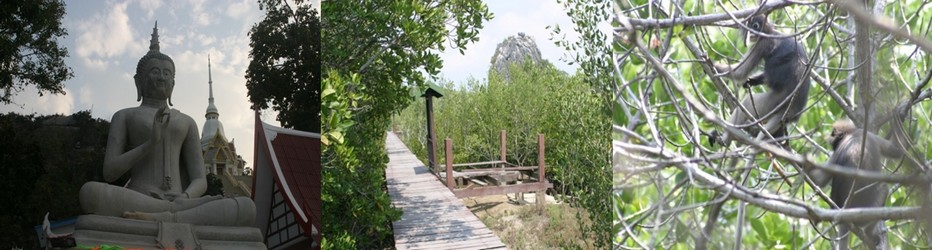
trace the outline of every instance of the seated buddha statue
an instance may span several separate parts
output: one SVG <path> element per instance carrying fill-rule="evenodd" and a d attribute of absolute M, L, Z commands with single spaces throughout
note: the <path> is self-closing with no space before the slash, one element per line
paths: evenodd
<path fill-rule="evenodd" d="M 125 187 L 99 182 L 89 182 L 83 185 L 79 194 L 79 201 L 85 213 L 144 220 L 217 226 L 254 226 L 256 208 L 252 200 L 247 197 L 225 198 L 218 196 L 203 196 L 207 188 L 207 184 L 197 126 L 191 117 L 175 109 L 170 108 L 173 89 L 175 85 L 175 66 L 172 59 L 159 51 L 158 32 L 156 23 L 148 53 L 138 61 L 134 78 L 137 91 L 137 101 L 142 101 L 139 106 L 122 109 L 115 113 L 111 120 L 103 168 L 103 178 L 110 183 L 129 173 L 130 181 Z"/>

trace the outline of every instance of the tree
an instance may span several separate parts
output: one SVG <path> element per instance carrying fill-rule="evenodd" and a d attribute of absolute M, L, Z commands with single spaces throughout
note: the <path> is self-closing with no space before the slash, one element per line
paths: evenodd
<path fill-rule="evenodd" d="M 109 122 L 104 120 L 90 118 L 90 111 L 80 111 L 70 116 L 56 115 L 47 116 L 23 115 L 12 113 L 0 114 L 0 137 L 5 139 L 0 141 L 0 172 L 4 177 L 4 181 L 0 183 L 0 199 L 14 202 L 6 202 L 0 206 L 0 234 L 0 248 L 37 248 L 38 241 L 33 230 L 47 212 L 50 220 L 60 220 L 83 214 L 78 199 L 78 193 L 83 184 L 89 181 L 103 181 L 101 170 L 102 168 Z"/>
<path fill-rule="evenodd" d="M 28 137 L 26 131 L 31 131 L 37 127 L 34 116 L 20 116 L 12 114 L 8 115 L 0 115 L 0 133 L 5 139 L 0 145 L 0 170 L 6 179 L 0 187 L 0 199 L 11 201 L 24 201 L 28 199 L 38 179 L 46 172 L 42 167 L 44 163 L 43 153 L 37 143 Z M 5 242 L 3 247 L 28 246 L 28 241 L 15 238 L 17 236 L 32 239 L 21 232 L 30 228 L 30 222 L 38 218 L 31 218 L 30 208 L 18 202 L 8 202 L 0 206 L 0 222 L 7 226 L 0 230 L 3 234 L 0 238 Z"/>
<path fill-rule="evenodd" d="M 263 109 L 271 107 L 279 113 L 277 118 L 284 127 L 320 133 L 320 18 L 310 4 L 300 1 L 294 10 L 285 1 L 273 0 L 261 0 L 261 7 L 267 11 L 265 19 L 254 25 L 250 31 L 251 60 L 246 72 L 248 95 L 255 108 Z"/>
<path fill-rule="evenodd" d="M 507 131 L 507 161 L 520 166 L 537 166 L 537 134 L 545 134 L 546 177 L 553 185 L 559 199 L 571 206 L 585 208 L 576 210 L 579 222 L 589 221 L 593 223 L 579 223 L 568 227 L 578 227 L 585 238 L 565 242 L 567 248 L 578 248 L 590 245 L 596 248 L 606 248 L 610 243 L 608 224 L 610 226 L 609 196 L 608 149 L 604 146 L 609 143 L 607 126 L 609 118 L 600 107 L 602 103 L 601 95 L 593 91 L 586 81 L 587 76 L 580 72 L 573 75 L 564 73 L 545 60 L 540 62 L 526 61 L 509 65 L 507 80 L 490 66 L 488 81 L 474 80 L 459 85 L 465 88 L 456 88 L 453 82 L 444 84 L 444 97 L 434 103 L 435 134 L 437 139 L 450 138 L 454 144 L 453 162 L 460 163 L 499 160 L 499 134 L 502 129 Z M 425 102 L 414 102 L 395 118 L 399 134 L 409 149 L 421 159 L 426 159 Z M 559 247 L 556 245 L 536 245 L 540 248 Z M 511 244 L 506 242 L 511 248 L 522 248 Z M 581 218 L 586 215 L 590 216 L 587 220 Z"/>
<path fill-rule="evenodd" d="M 323 129 L 323 181 L 324 221 L 331 223 L 324 230 L 324 248 L 384 248 L 391 244 L 391 222 L 400 218 L 400 211 L 391 207 L 390 199 L 384 188 L 387 157 L 384 151 L 385 132 L 389 125 L 391 115 L 398 112 L 410 103 L 409 86 L 422 87 L 428 77 L 437 73 L 442 63 L 438 54 L 445 49 L 465 49 L 466 44 L 476 41 L 483 22 L 491 18 L 486 6 L 479 1 L 471 0 L 400 1 L 379 0 L 366 2 L 338 1 L 322 1 L 323 23 L 323 46 L 326 50 L 322 55 L 324 82 L 322 97 Z"/>
<path fill-rule="evenodd" d="M 610 56 L 612 52 L 608 42 L 608 35 L 598 29 L 601 24 L 608 23 L 612 1 L 608 0 L 556 0 L 562 3 L 574 24 L 572 28 L 580 36 L 574 43 L 564 39 L 555 40 L 555 44 L 570 51 L 569 55 L 572 63 L 577 63 L 586 77 L 586 81 L 592 86 L 593 90 L 600 94 L 605 99 L 603 107 L 606 113 L 610 112 L 610 102 L 611 94 L 614 89 Z M 550 27 L 555 38 L 561 35 L 565 36 L 565 27 L 554 26 Z"/>
<path fill-rule="evenodd" d="M 218 175 L 212 173 L 208 173 L 206 177 L 207 181 L 207 189 L 204 195 L 207 196 L 218 195 L 223 196 L 224 194 L 223 185 L 222 181 Z"/>
<path fill-rule="evenodd" d="M 62 82 L 73 77 L 72 69 L 64 64 L 64 58 L 68 56 L 67 49 L 58 45 L 57 39 L 68 34 L 60 23 L 65 13 L 65 4 L 59 0 L 31 0 L 29 1 L 3 1 L 0 5 L 0 91 L 0 103 L 9 104 L 15 94 L 24 90 L 27 85 L 34 85 L 37 89 L 40 96 L 46 93 L 55 94 L 65 94 Z"/>
<path fill-rule="evenodd" d="M 664 7 L 634 2 L 616 1 L 614 30 L 615 78 L 619 87 L 615 93 L 614 160 L 615 177 L 613 234 L 618 248 L 719 249 L 830 248 L 836 239 L 834 224 L 883 219 L 890 230 L 887 238 L 890 249 L 922 247 L 932 242 L 928 213 L 930 207 L 928 159 L 932 137 L 921 132 L 930 130 L 930 64 L 928 38 L 903 33 L 926 29 L 932 14 L 919 8 L 932 2 L 925 0 L 891 2 L 879 1 L 869 8 L 859 5 L 869 1 L 837 1 L 807 5 L 792 1 L 767 1 L 759 6 L 753 3 L 724 6 L 709 2 L 678 1 Z M 789 144 L 780 148 L 767 136 L 739 131 L 742 125 L 725 122 L 741 98 L 764 90 L 740 88 L 742 82 L 721 79 L 711 63 L 733 63 L 750 50 L 738 35 L 741 26 L 733 24 L 757 13 L 766 13 L 776 29 L 802 44 L 809 58 L 806 71 L 813 80 L 806 107 L 798 122 L 787 124 Z M 833 144 L 824 138 L 832 133 L 831 123 L 848 117 L 866 131 L 885 136 L 901 128 L 906 135 L 905 146 L 909 152 L 903 159 L 887 161 L 882 173 L 825 164 Z M 886 207 L 851 209 L 832 205 L 827 195 L 836 190 L 812 184 L 805 169 L 834 169 L 835 176 L 890 183 Z M 728 128 L 740 139 L 730 147 L 711 147 L 703 132 Z"/>
<path fill-rule="evenodd" d="M 599 108 L 605 117 L 611 117 L 612 111 L 612 92 L 619 90 L 612 77 L 611 57 L 612 51 L 608 44 L 608 36 L 599 29 L 600 24 L 608 23 L 612 1 L 608 0 L 557 0 L 563 4 L 574 25 L 572 29 L 581 36 L 574 43 L 563 39 L 555 41 L 556 44 L 570 51 L 571 63 L 577 63 L 580 67 L 579 72 L 590 86 L 591 91 L 600 97 L 601 102 L 591 108 Z M 581 205 L 589 210 L 589 217 L 593 222 L 592 226 L 583 230 L 596 236 L 596 247 L 606 247 L 610 242 L 611 202 L 609 194 L 609 157 L 610 152 L 607 148 L 598 154 L 605 157 L 596 158 L 597 163 L 604 163 L 604 167 L 597 173 L 591 173 L 580 178 L 581 183 L 586 183 L 585 188 L 593 191 L 580 192 L 578 201 Z M 605 131 L 600 138 L 607 144 L 609 137 L 609 122 L 605 119 L 604 128 L 591 132 L 596 134 Z M 551 28 L 555 36 L 565 32 L 565 27 L 556 26 Z"/>

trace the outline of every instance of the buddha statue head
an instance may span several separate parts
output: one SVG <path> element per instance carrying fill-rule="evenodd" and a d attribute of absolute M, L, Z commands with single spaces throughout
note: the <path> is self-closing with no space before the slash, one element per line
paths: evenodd
<path fill-rule="evenodd" d="M 135 83 L 137 90 L 137 102 L 145 98 L 150 98 L 160 100 L 168 100 L 169 105 L 172 105 L 171 100 L 171 96 L 174 86 L 175 66 L 173 60 L 168 56 L 159 51 L 158 31 L 156 22 L 150 42 L 150 51 L 139 60 L 134 77 Z"/>

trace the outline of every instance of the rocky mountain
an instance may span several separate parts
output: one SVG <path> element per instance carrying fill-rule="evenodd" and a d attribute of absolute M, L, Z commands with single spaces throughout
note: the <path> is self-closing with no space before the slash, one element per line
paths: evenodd
<path fill-rule="evenodd" d="M 509 37 L 497 45 L 496 51 L 491 59 L 491 69 L 493 70 L 506 79 L 509 79 L 508 66 L 512 63 L 523 63 L 525 59 L 536 63 L 542 61 L 541 53 L 532 37 L 522 33 L 518 33 L 518 35 Z"/>

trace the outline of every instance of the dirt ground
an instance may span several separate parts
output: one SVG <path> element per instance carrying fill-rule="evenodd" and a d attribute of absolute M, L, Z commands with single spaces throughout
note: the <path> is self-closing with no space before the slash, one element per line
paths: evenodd
<path fill-rule="evenodd" d="M 466 198 L 462 199 L 469 209 L 475 214 L 511 249 L 545 249 L 574 248 L 592 248 L 591 244 L 586 243 L 579 228 L 580 221 L 576 218 L 577 209 L 561 203 L 557 203 L 552 196 L 547 196 L 547 204 L 543 210 L 535 205 L 533 193 L 524 194 L 525 202 L 518 202 L 514 194 L 504 195 L 496 195 Z"/>
<path fill-rule="evenodd" d="M 472 197 L 462 199 L 462 200 L 472 212 L 481 218 L 482 216 L 495 215 L 500 215 L 507 212 L 513 214 L 517 212 L 520 208 L 534 204 L 536 195 L 532 193 L 526 193 L 524 197 L 525 202 L 519 202 L 515 194 Z M 547 198 L 548 204 L 556 204 L 554 197 L 548 195 Z"/>

